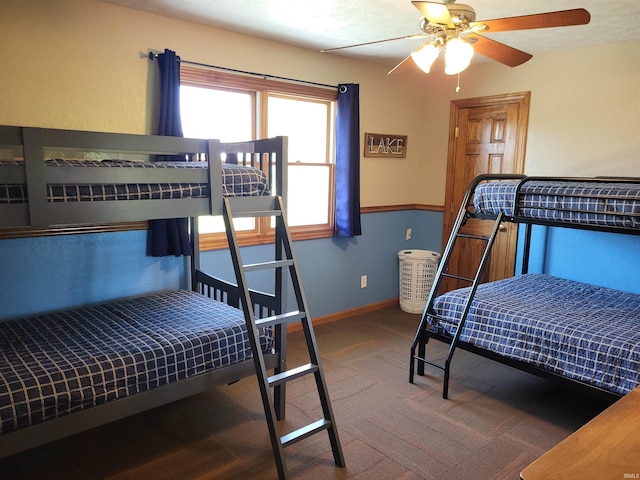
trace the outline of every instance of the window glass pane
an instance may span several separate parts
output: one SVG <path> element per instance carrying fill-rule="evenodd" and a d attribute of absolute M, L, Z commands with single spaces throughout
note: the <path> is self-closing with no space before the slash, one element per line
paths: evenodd
<path fill-rule="evenodd" d="M 243 141 L 251 139 L 252 133 L 253 111 L 253 95 L 249 93 L 235 92 L 181 85 L 180 93 L 181 115 L 184 136 L 192 138 L 206 138 L 219 139 L 224 142 Z M 224 223 L 221 216 L 213 216 L 199 217 L 199 233 L 220 233 L 225 232 Z M 234 219 L 234 225 L 237 231 L 246 230 L 253 230 L 255 226 L 255 219 L 251 218 Z"/>
<path fill-rule="evenodd" d="M 290 226 L 325 225 L 329 223 L 329 208 L 330 176 L 328 151 L 330 147 L 329 122 L 330 103 L 299 98 L 286 97 L 275 95 L 268 95 L 268 136 L 286 135 L 289 141 L 288 146 L 289 169 L 288 178 L 288 222 Z"/>
<path fill-rule="evenodd" d="M 288 173 L 289 182 L 287 216 L 288 225 L 293 226 L 324 224 L 328 224 L 329 220 L 328 216 L 329 208 L 328 188 L 330 173 L 330 166 L 326 165 L 290 165 Z"/>
<path fill-rule="evenodd" d="M 253 95 L 249 93 L 227 91 L 182 85 L 180 91 L 181 116 L 184 136 L 192 138 L 204 138 L 219 139 L 223 142 L 245 141 L 252 138 L 253 112 Z"/>
<path fill-rule="evenodd" d="M 328 157 L 327 153 L 328 147 L 328 114 L 329 104 L 326 103 L 279 97 L 270 95 L 268 99 L 268 137 L 280 136 L 288 136 L 289 144 L 288 157 L 290 163 L 298 162 L 307 163 L 326 163 Z"/>

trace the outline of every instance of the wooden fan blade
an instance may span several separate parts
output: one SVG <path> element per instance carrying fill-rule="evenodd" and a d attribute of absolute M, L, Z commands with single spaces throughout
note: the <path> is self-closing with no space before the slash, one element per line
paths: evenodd
<path fill-rule="evenodd" d="M 391 70 L 388 73 L 388 75 L 400 73 L 402 73 L 412 68 L 414 64 L 412 57 L 409 55 Z"/>
<path fill-rule="evenodd" d="M 433 24 L 446 25 L 452 28 L 455 27 L 447 6 L 445 4 L 426 1 L 412 1 L 412 3 L 429 22 Z"/>
<path fill-rule="evenodd" d="M 580 25 L 584 25 L 590 23 L 590 13 L 586 10 L 581 8 L 569 10 L 536 14 L 476 22 L 474 23 L 485 25 L 488 32 L 495 32 L 558 27 Z"/>
<path fill-rule="evenodd" d="M 397 37 L 388 39 L 374 41 L 355 44 L 344 46 L 325 49 L 319 51 L 322 53 L 351 48 L 370 45 L 392 41 L 401 40 L 408 40 L 425 37 L 423 34 L 417 34 L 411 35 L 401 37 Z"/>
<path fill-rule="evenodd" d="M 475 34 L 473 34 L 466 37 L 466 39 L 471 40 L 474 48 L 475 52 L 499 62 L 508 66 L 513 67 L 520 65 L 532 58 L 532 55 L 486 37 Z"/>

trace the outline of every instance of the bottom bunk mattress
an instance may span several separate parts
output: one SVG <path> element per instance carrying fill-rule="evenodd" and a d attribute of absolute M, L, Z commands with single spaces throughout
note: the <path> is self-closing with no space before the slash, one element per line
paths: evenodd
<path fill-rule="evenodd" d="M 242 311 L 197 293 L 188 291 L 171 291 L 65 311 L 0 322 L 0 433 L 6 433 L 85 409 L 240 362 L 252 357 Z M 270 330 L 261 330 L 261 346 L 265 352 L 271 351 L 273 343 Z"/>
<path fill-rule="evenodd" d="M 558 278 L 542 274 L 528 274 L 479 286 L 460 336 L 460 340 L 508 358 L 524 362 L 581 382 L 619 394 L 626 394 L 640 383 L 640 295 Z M 429 328 L 440 334 L 453 335 L 466 302 L 468 287 L 443 294 L 435 300 L 434 311 L 438 318 L 430 318 Z"/>

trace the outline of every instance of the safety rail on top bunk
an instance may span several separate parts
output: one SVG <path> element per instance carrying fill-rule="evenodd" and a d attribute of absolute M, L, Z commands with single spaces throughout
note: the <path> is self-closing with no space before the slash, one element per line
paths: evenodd
<path fill-rule="evenodd" d="M 287 186 L 286 151 L 287 137 L 223 144 L 218 140 L 192 139 L 178 137 L 64 130 L 26 127 L 0 126 L 0 150 L 8 150 L 13 158 L 24 159 L 24 163 L 0 166 L 0 178 L 4 184 L 25 185 L 29 202 L 0 204 L 0 227 L 19 227 L 108 223 L 221 214 L 223 193 L 221 165 L 222 152 L 228 156 L 229 162 L 259 168 L 267 176 L 271 192 L 286 197 Z M 205 185 L 210 189 L 207 197 L 194 198 L 112 201 L 50 202 L 47 198 L 47 184 L 85 184 L 106 185 L 111 184 L 160 183 L 175 184 L 180 183 Z M 148 162 L 152 156 L 180 156 L 192 162 L 209 161 L 209 168 L 181 168 L 163 169 L 133 168 L 129 169 L 88 167 L 79 169 L 62 166 L 45 166 L 45 152 L 70 152 L 76 156 L 82 153 L 119 156 L 130 155 Z"/>
<path fill-rule="evenodd" d="M 277 195 L 282 197 L 286 206 L 287 192 L 288 137 L 284 136 L 278 136 L 270 138 L 241 142 L 226 142 L 221 144 L 221 151 L 225 153 L 225 162 L 229 164 L 237 164 L 254 167 L 263 171 L 267 177 L 270 190 L 272 195 Z"/>
<path fill-rule="evenodd" d="M 508 182 L 512 181 L 516 184 L 513 198 L 509 206 L 510 211 L 503 211 L 502 221 L 524 225 L 524 233 L 522 247 L 522 258 L 521 273 L 528 273 L 528 267 L 533 225 L 556 227 L 636 235 L 640 235 L 640 214 L 634 206 L 634 211 L 630 212 L 609 211 L 605 212 L 582 210 L 572 207 L 571 211 L 575 214 L 583 215 L 596 213 L 619 219 L 629 223 L 628 225 L 615 225 L 599 223 L 587 223 L 580 221 L 570 221 L 566 219 L 542 218 L 527 216 L 523 211 L 527 207 L 522 197 L 531 193 L 524 191 L 526 186 L 532 182 L 538 182 L 561 183 L 565 182 L 591 184 L 621 184 L 640 185 L 640 177 L 569 177 L 527 176 L 515 174 L 485 174 L 477 177 L 472 181 L 467 190 L 458 215 L 457 221 L 465 222 L 469 218 L 476 218 L 488 220 L 494 220 L 497 215 L 485 212 L 476 212 L 473 206 L 473 198 L 479 186 L 487 182 Z M 593 200 L 620 200 L 620 196 L 589 193 L 586 197 Z M 556 194 L 562 197 L 584 198 L 583 195 L 563 192 Z"/>
<path fill-rule="evenodd" d="M 458 215 L 458 217 L 464 216 L 468 217 L 472 216 L 482 218 L 485 216 L 481 214 L 477 214 L 469 209 L 473 204 L 474 193 L 479 185 L 485 182 L 494 180 L 513 181 L 526 179 L 526 175 L 516 174 L 482 174 L 475 177 L 468 186 L 463 197 Z"/>
<path fill-rule="evenodd" d="M 28 203 L 3 205 L 1 227 L 40 226 L 137 221 L 153 218 L 170 218 L 187 216 L 192 212 L 204 215 L 222 213 L 222 175 L 220 165 L 220 140 L 190 139 L 179 137 L 111 133 L 23 127 L 0 127 L 0 148 L 22 149 L 23 165 L 1 166 L 2 180 L 17 184 L 26 184 L 28 195 Z M 47 198 L 47 184 L 129 184 L 150 182 L 167 183 L 197 183 L 209 185 L 210 191 L 209 198 L 184 198 L 177 202 L 173 199 L 84 202 L 50 202 Z M 47 151 L 73 153 L 110 154 L 117 156 L 125 154 L 147 159 L 153 155 L 167 156 L 178 155 L 192 161 L 208 160 L 212 168 L 152 169 L 135 168 L 130 169 L 89 167 L 85 168 L 54 167 L 45 165 Z"/>
<path fill-rule="evenodd" d="M 464 197 L 459 214 L 467 217 L 493 219 L 494 215 L 478 213 L 469 209 L 473 203 L 473 196 L 478 186 L 484 182 L 497 181 L 518 181 L 511 207 L 511 214 L 505 212 L 503 220 L 512 223 L 520 223 L 528 225 L 556 226 L 570 228 L 640 235 L 640 228 L 603 225 L 594 225 L 583 223 L 569 223 L 565 221 L 548 219 L 530 218 L 519 213 L 525 207 L 521 197 L 526 194 L 522 189 L 529 183 L 538 181 L 551 182 L 578 182 L 604 184 L 617 184 L 622 183 L 640 185 L 640 177 L 619 177 L 609 176 L 587 177 L 562 177 L 540 176 L 528 176 L 516 174 L 485 174 L 476 176 L 469 186 Z M 611 215 L 635 218 L 640 224 L 640 213 L 623 214 L 614 212 L 606 212 Z M 590 194 L 589 198 L 610 199 L 616 198 L 606 195 L 596 195 Z M 594 212 L 576 210 L 576 213 L 592 213 Z M 563 196 L 572 196 L 563 192 Z"/>
<path fill-rule="evenodd" d="M 237 196 L 231 197 L 230 200 L 236 212 L 249 211 L 253 212 L 271 210 L 275 196 L 281 196 L 286 206 L 287 204 L 288 178 L 287 174 L 288 170 L 288 136 L 279 136 L 266 139 L 261 139 L 245 142 L 221 143 L 221 150 L 226 156 L 226 163 L 231 163 L 254 167 L 263 171 L 267 177 L 271 195 L 258 197 L 253 196 L 249 197 Z"/>
<path fill-rule="evenodd" d="M 275 195 L 282 197 L 285 205 L 287 204 L 288 180 L 288 136 L 278 136 L 272 138 L 241 142 L 232 142 L 219 144 L 221 152 L 225 153 L 225 162 L 227 163 L 253 167 L 262 170 L 266 175 L 271 195 L 245 197 L 239 196 L 230 198 L 231 202 L 238 211 L 254 211 L 261 210 L 266 211 L 271 210 Z M 190 225 L 191 231 L 195 233 L 191 238 L 193 251 L 200 251 L 200 241 L 198 233 L 198 223 L 195 217 L 191 217 Z M 200 268 L 199 256 L 195 256 L 192 265 L 192 278 L 195 286 L 196 275 Z M 263 299 L 265 303 L 270 304 L 270 299 Z M 219 200 L 222 202 L 222 193 Z"/>
<path fill-rule="evenodd" d="M 560 177 L 538 176 L 528 176 L 520 180 L 517 187 L 512 209 L 514 213 L 512 221 L 524 223 L 534 223 L 539 225 L 558 226 L 568 226 L 565 222 L 546 220 L 539 220 L 532 222 L 532 220 L 517 214 L 523 207 L 524 203 L 521 199 L 523 194 L 523 187 L 528 183 L 538 181 L 561 182 L 581 182 L 593 184 L 615 184 L 623 183 L 640 185 L 640 177 L 619 177 L 609 176 L 587 177 Z M 640 228 L 606 226 L 602 225 L 572 224 L 573 228 L 587 229 L 594 230 L 632 234 L 640 234 Z M 625 214 L 610 212 L 610 214 L 622 217 L 630 217 L 637 218 L 640 223 L 640 213 Z M 590 198 L 604 199 L 604 200 L 616 198 L 609 195 L 599 194 L 597 195 L 589 194 Z M 588 211 L 576 210 L 579 213 L 593 213 Z M 563 196 L 570 196 L 572 195 L 563 192 Z"/>

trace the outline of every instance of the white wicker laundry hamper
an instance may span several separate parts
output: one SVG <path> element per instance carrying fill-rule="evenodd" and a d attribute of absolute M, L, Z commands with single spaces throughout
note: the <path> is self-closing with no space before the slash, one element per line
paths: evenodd
<path fill-rule="evenodd" d="M 399 262 L 399 303 L 402 310 L 408 313 L 422 313 L 432 286 L 437 270 L 439 260 L 441 256 L 440 253 L 427 250 L 421 250 L 411 249 L 398 252 Z"/>

